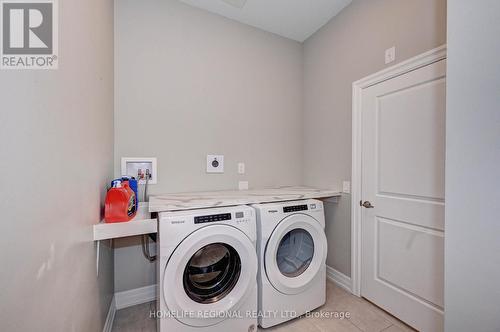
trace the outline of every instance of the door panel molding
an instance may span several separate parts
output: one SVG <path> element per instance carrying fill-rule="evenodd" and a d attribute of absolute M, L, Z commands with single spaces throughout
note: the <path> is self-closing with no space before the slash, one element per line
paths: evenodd
<path fill-rule="evenodd" d="M 418 285 L 405 283 L 402 277 L 411 272 L 405 271 L 404 267 L 394 265 L 390 258 L 393 253 L 393 247 L 388 250 L 381 249 L 382 239 L 384 235 L 389 236 L 396 231 L 403 232 L 407 231 L 407 238 L 412 242 L 419 241 L 421 247 L 427 246 L 444 248 L 444 232 L 430 229 L 400 221 L 396 221 L 380 217 L 377 217 L 375 229 L 376 243 L 375 248 L 375 279 L 390 285 L 393 289 L 411 296 L 421 302 L 424 302 L 442 311 L 443 311 L 443 296 L 436 297 L 434 292 L 422 293 Z M 427 265 L 429 261 L 419 262 L 414 262 L 411 257 L 407 257 L 412 264 Z M 443 257 L 433 257 L 430 259 L 436 261 L 441 264 Z M 433 276 L 427 275 L 426 278 L 433 278 Z M 421 273 L 425 275 L 425 270 Z M 427 250 L 432 251 L 433 248 Z"/>
<path fill-rule="evenodd" d="M 352 184 L 351 203 L 351 268 L 352 292 L 354 295 L 361 296 L 361 239 L 362 215 L 359 203 L 361 199 L 362 190 L 361 183 L 362 167 L 361 163 L 362 157 L 362 118 L 361 114 L 362 106 L 362 96 L 363 90 L 382 82 L 405 74 L 439 61 L 446 59 L 447 49 L 446 44 L 439 47 L 380 71 L 353 83 L 352 110 L 352 175 L 351 180 Z"/>

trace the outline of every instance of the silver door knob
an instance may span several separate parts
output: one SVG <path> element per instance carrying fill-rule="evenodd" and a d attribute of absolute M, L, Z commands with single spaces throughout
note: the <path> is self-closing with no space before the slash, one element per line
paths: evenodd
<path fill-rule="evenodd" d="M 372 202 L 366 201 L 361 204 L 360 205 L 366 208 L 374 208 L 374 206 L 370 203 Z"/>

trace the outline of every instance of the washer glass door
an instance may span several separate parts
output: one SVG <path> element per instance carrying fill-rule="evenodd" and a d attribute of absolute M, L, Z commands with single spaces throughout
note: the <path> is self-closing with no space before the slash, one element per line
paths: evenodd
<path fill-rule="evenodd" d="M 203 327 L 215 325 L 228 318 L 227 314 L 237 312 L 243 303 L 251 300 L 250 296 L 256 290 L 257 259 L 256 250 L 253 242 L 241 231 L 232 226 L 220 225 L 210 225 L 199 229 L 187 236 L 176 248 L 166 263 L 162 283 L 163 297 L 169 312 L 167 313 L 186 325 L 196 327 Z"/>
<path fill-rule="evenodd" d="M 241 272 L 241 260 L 235 249 L 230 245 L 223 243 L 213 243 L 205 246 L 198 250 L 191 258 L 186 266 L 184 273 L 183 280 L 184 289 L 189 297 L 194 301 L 205 304 L 212 303 L 219 301 L 232 291 L 238 280 Z"/>

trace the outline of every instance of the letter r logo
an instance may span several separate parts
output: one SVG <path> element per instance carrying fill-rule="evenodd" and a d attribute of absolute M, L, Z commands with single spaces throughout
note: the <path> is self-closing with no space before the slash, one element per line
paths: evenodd
<path fill-rule="evenodd" d="M 35 2 L 31 3 L 23 2 L 2 2 L 2 8 L 3 54 L 52 54 L 53 42 L 53 4 L 48 2 Z"/>

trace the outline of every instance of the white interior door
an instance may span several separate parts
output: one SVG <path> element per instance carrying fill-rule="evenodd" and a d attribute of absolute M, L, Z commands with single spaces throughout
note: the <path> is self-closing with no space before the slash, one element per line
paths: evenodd
<path fill-rule="evenodd" d="M 361 295 L 417 329 L 424 332 L 443 331 L 444 251 L 444 186 L 445 154 L 445 90 L 446 60 L 442 60 L 364 89 L 362 95 L 362 199 L 364 203 L 361 216 L 362 247 L 361 278 Z"/>

